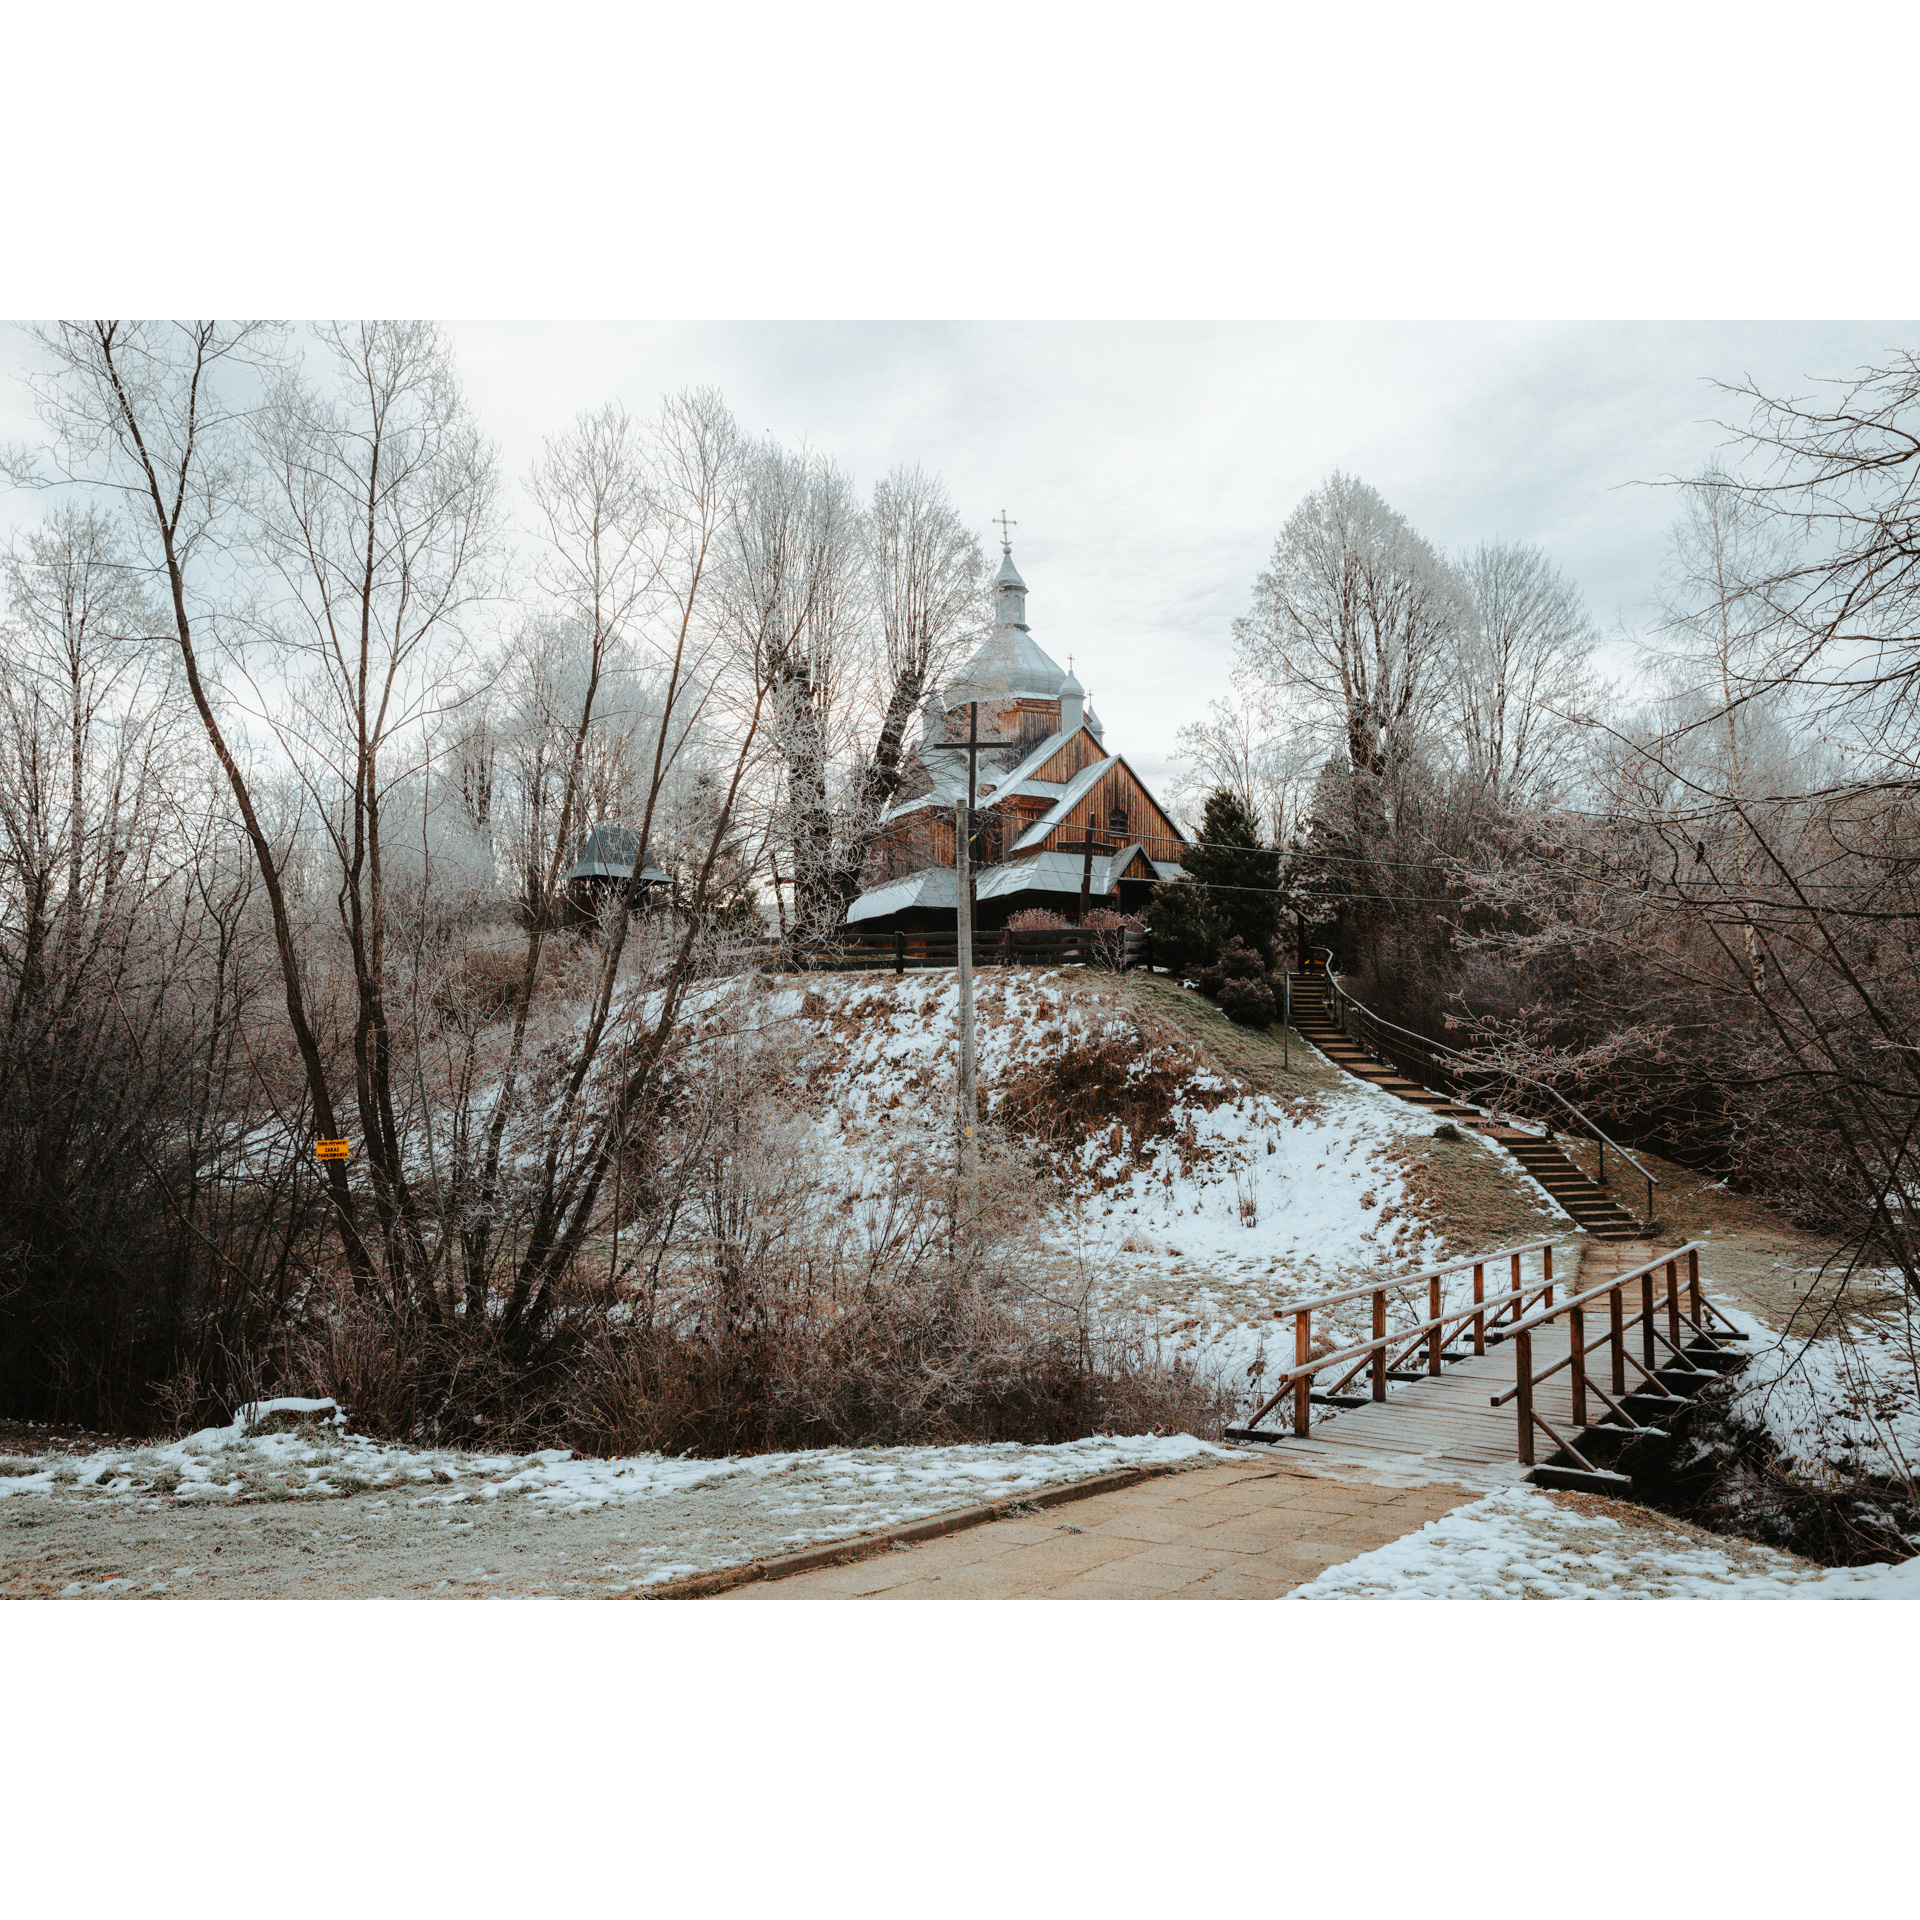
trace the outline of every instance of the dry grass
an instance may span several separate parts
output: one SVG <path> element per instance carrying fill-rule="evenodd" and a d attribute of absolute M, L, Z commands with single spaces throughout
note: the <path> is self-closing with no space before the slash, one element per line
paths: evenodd
<path fill-rule="evenodd" d="M 1000 1082 L 998 1116 L 1015 1132 L 1055 1148 L 1076 1149 L 1089 1138 L 1107 1134 L 1116 1153 L 1129 1146 L 1138 1157 L 1150 1141 L 1174 1135 L 1173 1108 L 1183 1095 L 1191 1102 L 1210 1107 L 1233 1097 L 1229 1090 L 1199 1091 L 1188 1084 L 1206 1064 L 1191 1048 L 1179 1043 L 1157 1042 L 1138 1030 L 1104 1033 L 1094 1040 L 1035 1058 Z"/>
<path fill-rule="evenodd" d="M 1096 995 L 1130 1011 L 1148 1031 L 1156 1030 L 1195 1048 L 1253 1090 L 1292 1100 L 1316 1101 L 1353 1084 L 1314 1053 L 1307 1042 L 1277 1024 L 1265 1030 L 1234 1025 L 1211 1002 L 1167 977 L 1131 971 L 1114 979 L 1073 980 L 1075 990 Z"/>

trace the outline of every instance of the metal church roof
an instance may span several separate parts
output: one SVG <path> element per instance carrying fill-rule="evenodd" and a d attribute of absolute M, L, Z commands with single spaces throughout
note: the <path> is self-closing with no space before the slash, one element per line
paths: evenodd
<path fill-rule="evenodd" d="M 608 825 L 595 828 L 586 835 L 574 866 L 564 875 L 564 884 L 587 879 L 625 880 L 633 875 L 633 867 L 640 843 L 638 831 L 624 827 Z M 637 877 L 642 885 L 670 884 L 670 876 L 649 864 Z"/>

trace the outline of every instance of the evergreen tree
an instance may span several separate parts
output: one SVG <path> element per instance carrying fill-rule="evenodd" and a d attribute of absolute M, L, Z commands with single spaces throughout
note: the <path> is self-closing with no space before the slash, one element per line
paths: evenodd
<path fill-rule="evenodd" d="M 1197 843 L 1183 850 L 1182 864 L 1196 890 L 1202 891 L 1224 930 L 1222 942 L 1237 937 L 1261 954 L 1266 964 L 1273 965 L 1281 921 L 1281 852 L 1262 843 L 1259 823 L 1243 801 L 1229 789 L 1217 788 L 1206 801 Z"/>
<path fill-rule="evenodd" d="M 1205 891 L 1185 880 L 1161 883 L 1149 899 L 1146 918 L 1153 938 L 1153 963 L 1181 975 L 1194 975 L 1215 962 L 1228 938 L 1225 923 Z"/>
<path fill-rule="evenodd" d="M 1283 905 L 1304 948 L 1331 947 L 1345 955 L 1352 946 L 1355 910 L 1352 895 L 1369 891 L 1363 863 L 1368 844 L 1355 817 L 1362 803 L 1356 796 L 1357 780 L 1343 755 L 1333 755 L 1315 782 L 1306 831 L 1295 834 L 1283 875 Z"/>

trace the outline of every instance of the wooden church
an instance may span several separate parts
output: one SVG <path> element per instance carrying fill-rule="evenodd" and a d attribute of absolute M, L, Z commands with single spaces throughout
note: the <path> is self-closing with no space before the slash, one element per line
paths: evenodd
<path fill-rule="evenodd" d="M 930 692 L 899 797 L 886 816 L 867 886 L 848 910 L 849 930 L 866 935 L 904 931 L 951 931 L 955 926 L 955 811 L 973 779 L 976 928 L 991 932 L 1025 909 L 1047 909 L 1075 921 L 1084 895 L 1089 907 L 1138 913 L 1159 881 L 1181 878 L 1183 835 L 1121 755 L 1110 750 L 1080 682 L 1036 645 L 1026 621 L 1026 587 L 1003 540 L 1003 561 L 994 582 L 994 630 L 947 687 Z"/>

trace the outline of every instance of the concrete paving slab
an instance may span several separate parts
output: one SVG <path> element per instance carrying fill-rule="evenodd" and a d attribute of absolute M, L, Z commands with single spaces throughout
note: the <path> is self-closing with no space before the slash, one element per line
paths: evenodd
<path fill-rule="evenodd" d="M 732 1590 L 716 1598 L 927 1599 L 1020 1598 L 1108 1599 L 1278 1597 L 1328 1567 L 1411 1530 L 1479 1495 L 1460 1485 L 1386 1485 L 1352 1474 L 1264 1465 L 1212 1467 L 1155 1479 L 1035 1517 L 1021 1516 L 917 1544 L 905 1553 L 887 1552 L 867 1561 Z"/>

